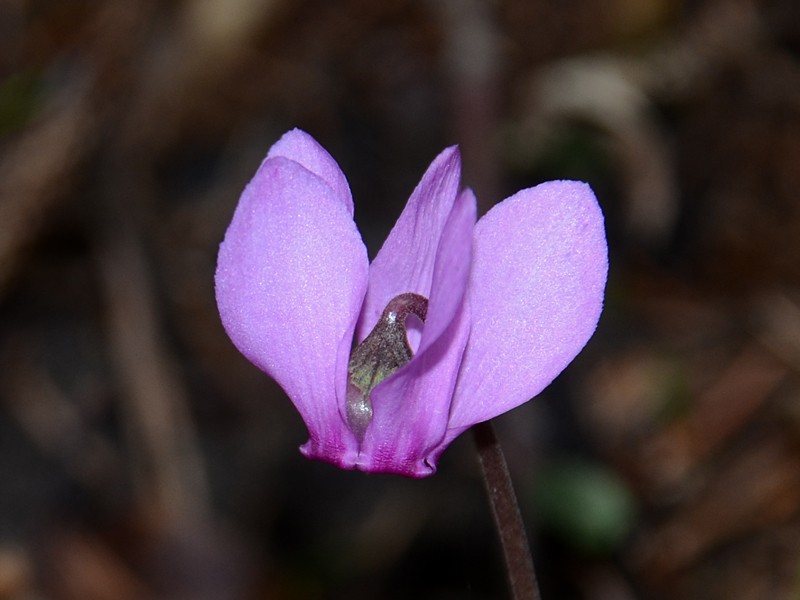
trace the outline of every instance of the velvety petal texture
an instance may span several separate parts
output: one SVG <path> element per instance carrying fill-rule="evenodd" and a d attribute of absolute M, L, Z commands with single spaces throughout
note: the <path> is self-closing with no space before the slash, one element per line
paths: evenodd
<path fill-rule="evenodd" d="M 430 296 L 434 266 L 440 239 L 458 193 L 460 177 L 460 154 L 455 146 L 443 151 L 432 163 L 413 192 L 406 206 L 370 267 L 369 285 L 359 325 L 359 342 L 371 331 L 389 300 L 401 293 L 414 292 L 426 297 Z M 416 346 L 417 340 L 412 339 L 412 346 Z"/>
<path fill-rule="evenodd" d="M 571 181 L 552 181 L 519 192 L 493 208 L 477 224 L 474 235 L 474 258 L 468 294 L 471 317 L 471 329 L 450 418 L 450 427 L 457 430 L 494 417 L 521 404 L 537 394 L 554 379 L 584 346 L 595 330 L 602 307 L 607 271 L 607 250 L 602 213 L 588 184 Z"/>
<path fill-rule="evenodd" d="M 468 321 L 464 302 L 471 260 L 471 240 L 476 218 L 476 201 L 471 191 L 466 190 L 458 198 L 444 226 L 435 256 L 427 317 L 417 353 L 410 362 L 393 376 L 377 386 L 372 394 L 374 417 L 365 437 L 358 467 L 368 471 L 387 471 L 419 477 L 435 472 L 438 449 L 446 433 L 452 396 L 466 339 Z"/>
<path fill-rule="evenodd" d="M 223 324 L 232 341 L 249 360 L 276 380 L 294 403 L 309 429 L 310 439 L 304 448 L 304 453 L 346 466 L 355 464 L 358 449 L 355 439 L 343 420 L 347 358 L 367 283 L 368 259 L 364 245 L 340 193 L 302 164 L 281 155 L 263 161 L 256 175 L 244 191 L 220 248 L 216 276 L 216 296 Z M 308 164 L 308 155 L 299 157 Z"/>
<path fill-rule="evenodd" d="M 345 205 L 352 217 L 354 211 L 353 202 L 349 186 L 345 176 L 334 159 L 322 146 L 308 134 L 298 129 L 293 129 L 282 136 L 280 140 L 272 146 L 265 160 L 281 156 L 298 163 L 317 176 L 329 185 L 335 197 Z"/>
<path fill-rule="evenodd" d="M 300 449 L 305 455 L 349 468 L 419 477 L 434 473 L 439 455 L 456 436 L 470 426 L 510 410 L 539 393 L 575 357 L 594 331 L 601 311 L 608 264 L 602 213 L 589 186 L 580 182 L 554 181 L 521 191 L 493 208 L 476 223 L 476 200 L 470 190 L 460 191 L 460 156 L 455 146 L 442 152 L 427 170 L 371 266 L 353 219 L 353 202 L 347 181 L 333 158 L 309 134 L 293 129 L 275 144 L 242 195 L 219 252 L 215 290 L 223 325 L 240 352 L 279 383 L 300 412 L 309 432 L 309 441 Z M 408 317 L 402 329 L 392 308 L 382 317 L 391 300 L 410 292 L 427 308 Z"/>

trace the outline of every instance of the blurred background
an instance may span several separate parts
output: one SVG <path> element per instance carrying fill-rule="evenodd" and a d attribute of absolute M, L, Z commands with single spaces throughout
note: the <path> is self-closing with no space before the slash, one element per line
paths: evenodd
<path fill-rule="evenodd" d="M 125 599 L 507 598 L 504 571 L 469 434 L 446 451 L 437 474 L 422 481 L 341 471 L 299 456 L 306 429 L 280 389 L 236 352 L 220 326 L 212 293 L 216 252 L 241 191 L 274 140 L 294 125 L 307 130 L 337 158 L 352 186 L 358 223 L 373 256 L 427 165 L 445 145 L 461 144 L 465 182 L 478 193 L 482 212 L 514 191 L 551 178 L 575 178 L 591 182 L 606 213 L 611 257 L 607 305 L 597 333 L 573 365 L 536 400 L 496 420 L 527 522 L 544 599 L 800 599 L 800 9 L 794 0 L 569 0 L 339 0 L 2 0 L 0 15 L 0 600 Z"/>

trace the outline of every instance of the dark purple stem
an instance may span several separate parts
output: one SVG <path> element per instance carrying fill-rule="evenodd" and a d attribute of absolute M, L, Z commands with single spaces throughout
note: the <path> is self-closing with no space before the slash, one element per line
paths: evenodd
<path fill-rule="evenodd" d="M 490 503 L 502 546 L 512 596 L 513 600 L 539 600 L 540 596 L 527 537 L 510 476 L 504 456 L 490 420 L 473 426 L 472 431 L 476 445 Z"/>

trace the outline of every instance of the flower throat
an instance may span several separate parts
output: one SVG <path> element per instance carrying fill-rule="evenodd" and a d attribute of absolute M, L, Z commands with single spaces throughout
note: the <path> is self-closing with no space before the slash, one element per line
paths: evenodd
<path fill-rule="evenodd" d="M 348 366 L 348 380 L 346 404 L 346 413 L 348 424 L 358 440 L 363 441 L 366 430 L 372 419 L 373 413 L 370 396 L 372 389 L 412 359 L 413 352 L 408 342 L 406 320 L 410 314 L 414 314 L 424 323 L 427 313 L 428 299 L 416 293 L 407 292 L 399 295 L 390 300 L 374 328 L 364 340 L 352 350 Z"/>

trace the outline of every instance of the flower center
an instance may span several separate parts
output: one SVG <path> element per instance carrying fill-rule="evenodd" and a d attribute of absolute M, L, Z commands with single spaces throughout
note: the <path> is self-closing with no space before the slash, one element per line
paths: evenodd
<path fill-rule="evenodd" d="M 374 387 L 391 375 L 412 359 L 413 353 L 408 341 L 406 319 L 412 313 L 424 323 L 427 313 L 428 299 L 418 294 L 409 292 L 398 295 L 390 300 L 374 328 L 364 340 L 352 350 L 348 366 L 349 373 L 346 404 L 346 414 L 349 426 L 359 441 L 362 441 L 373 414 L 370 395 Z"/>

